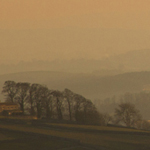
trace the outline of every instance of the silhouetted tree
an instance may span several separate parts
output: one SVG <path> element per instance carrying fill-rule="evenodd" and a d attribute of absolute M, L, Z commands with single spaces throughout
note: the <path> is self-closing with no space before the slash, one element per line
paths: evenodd
<path fill-rule="evenodd" d="M 37 89 L 37 85 L 39 84 L 32 84 L 29 89 L 29 90 L 28 94 L 29 92 L 28 97 L 27 103 L 28 101 L 30 115 L 35 115 L 35 94 Z"/>
<path fill-rule="evenodd" d="M 74 107 L 74 116 L 76 121 L 79 122 L 83 122 L 83 112 L 81 115 L 81 110 L 83 110 L 83 109 L 82 105 L 85 99 L 84 97 L 78 94 L 75 94 L 74 97 L 75 102 Z"/>
<path fill-rule="evenodd" d="M 35 88 L 34 96 L 34 100 L 37 116 L 37 118 L 41 118 L 42 116 L 43 104 L 44 106 L 43 101 L 43 94 L 45 91 L 45 87 L 39 84 L 34 84 Z"/>
<path fill-rule="evenodd" d="M 49 90 L 46 86 L 38 84 L 32 84 L 23 82 L 19 82 L 17 83 L 13 81 L 6 81 L 4 85 L 2 93 L 4 93 L 7 98 L 7 101 L 16 102 L 20 105 L 20 109 L 21 109 L 23 113 L 28 109 L 30 113 L 30 115 L 37 115 L 37 118 L 45 117 L 46 118 L 56 118 L 54 115 L 56 114 L 58 120 L 60 120 L 64 119 L 65 112 L 67 112 L 67 117 L 69 116 L 70 121 L 74 120 L 80 123 L 90 123 L 90 122 L 94 123 L 97 118 L 98 121 L 98 113 L 94 104 L 89 100 L 88 100 L 84 97 L 78 94 L 73 93 L 70 89 L 66 89 L 62 92 L 61 92 L 57 90 Z"/>
<path fill-rule="evenodd" d="M 52 91 L 47 88 L 48 87 L 43 87 L 43 92 L 42 96 L 43 102 L 43 111 L 45 115 L 46 118 L 52 118 L 53 114 L 54 105 L 53 104 L 53 98 Z"/>
<path fill-rule="evenodd" d="M 16 82 L 12 81 L 8 81 L 10 80 L 6 81 L 5 81 L 2 91 L 2 92 L 6 97 L 6 101 L 10 102 L 14 102 L 15 98 L 16 95 L 18 91 L 17 92 L 18 89 L 16 87 Z"/>
<path fill-rule="evenodd" d="M 64 119 L 63 118 L 63 113 L 62 115 L 63 107 L 63 96 L 62 92 L 58 91 L 59 90 L 55 90 L 50 93 L 53 95 L 53 96 L 55 100 L 57 114 L 57 118 L 60 120 Z"/>
<path fill-rule="evenodd" d="M 141 116 L 139 112 L 139 110 L 137 110 L 133 104 L 126 102 L 127 103 L 123 103 L 119 105 L 119 108 L 116 108 L 115 111 L 115 115 L 118 121 L 120 121 L 124 123 L 126 123 L 124 124 L 128 127 L 130 127 L 134 126 L 137 121 L 141 120 Z"/>
<path fill-rule="evenodd" d="M 74 94 L 71 90 L 67 89 L 66 88 L 63 92 L 63 97 L 66 99 L 67 103 L 67 107 L 69 107 L 65 109 L 68 109 L 70 122 L 72 119 L 72 115 L 74 100 Z"/>
<path fill-rule="evenodd" d="M 26 102 L 27 104 L 28 92 L 30 87 L 30 83 L 22 83 L 20 82 L 16 84 L 17 92 L 17 94 L 15 98 L 16 102 L 20 105 L 20 108 L 22 111 L 24 115 L 25 107 Z"/>
<path fill-rule="evenodd" d="M 83 104 L 83 109 L 84 119 L 83 117 L 84 123 L 89 124 L 97 124 L 99 121 L 99 115 L 95 106 L 91 101 L 92 100 L 84 99 Z"/>

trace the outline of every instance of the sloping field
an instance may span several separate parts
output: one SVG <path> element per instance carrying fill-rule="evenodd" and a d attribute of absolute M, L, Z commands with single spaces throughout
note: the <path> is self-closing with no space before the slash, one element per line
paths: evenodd
<path fill-rule="evenodd" d="M 0 143 L 2 141 L 11 140 L 15 139 L 15 138 L 7 134 L 3 133 L 0 132 Z"/>
<path fill-rule="evenodd" d="M 44 135 L 49 135 L 53 137 L 56 137 L 69 139 L 78 141 L 79 140 L 81 144 L 99 147 L 102 147 L 102 149 L 119 150 L 146 150 L 150 149 L 150 132 L 146 131 L 131 129 L 112 127 L 106 127 L 90 126 L 74 125 L 56 124 L 52 124 L 59 127 L 54 129 L 50 127 L 38 126 L 34 127 L 33 125 L 12 125 L 0 124 L 0 128 L 3 129 L 7 129 L 15 131 L 19 131 L 23 133 L 34 133 Z M 89 129 L 90 132 L 83 130 L 72 130 L 68 130 L 61 128 L 59 128 L 60 126 L 63 126 L 75 128 L 83 128 Z M 98 131 L 98 132 L 91 132 L 90 129 L 94 129 Z M 106 131 L 107 129 L 107 132 L 99 132 L 100 131 Z"/>
<path fill-rule="evenodd" d="M 26 133 L 20 132 L 19 132 L 16 130 L 7 130 L 6 128 L 4 129 L 1 128 L 0 131 L 0 137 L 1 135 L 0 142 L 0 149 L 7 150 L 46 150 L 69 149 L 71 148 L 80 146 L 78 142 L 74 141 L 72 141 L 61 139 L 56 137 L 46 136 L 43 134 L 34 134 L 31 132 Z"/>
<path fill-rule="evenodd" d="M 124 132 L 129 132 L 134 133 L 132 132 L 141 133 L 150 133 L 150 131 L 139 130 L 130 128 L 116 127 L 100 126 L 86 125 L 70 124 L 65 124 L 51 123 L 47 123 L 45 124 L 51 127 L 56 127 L 60 128 L 58 127 L 63 127 L 67 129 L 67 128 L 72 129 L 84 129 L 91 130 L 95 131 L 93 130 L 100 131 L 109 131 Z"/>

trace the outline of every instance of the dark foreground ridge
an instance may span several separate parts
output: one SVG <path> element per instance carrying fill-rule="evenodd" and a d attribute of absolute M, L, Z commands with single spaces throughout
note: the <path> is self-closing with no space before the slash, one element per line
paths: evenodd
<path fill-rule="evenodd" d="M 71 139 L 67 138 L 59 137 L 48 135 L 36 133 L 20 131 L 15 131 L 10 129 L 6 129 L 0 128 L 0 134 L 4 134 L 15 135 L 17 136 L 17 139 L 9 140 L 0 141 L 0 145 L 5 148 L 6 145 L 10 145 L 11 149 L 12 150 L 17 150 L 17 148 L 22 148 L 23 144 L 24 145 L 26 146 L 22 149 L 26 148 L 33 150 L 35 149 L 40 150 L 50 150 L 48 149 L 55 150 L 76 150 L 74 149 L 83 150 L 108 150 L 105 148 L 99 147 L 81 143 L 80 140 Z M 49 143 L 56 142 L 61 145 L 63 146 L 61 147 L 60 147 L 54 144 L 51 144 L 47 146 L 45 146 L 45 142 L 51 142 Z M 18 147 L 11 147 L 11 145 L 15 145 Z M 10 150 L 9 147 L 8 150 Z M 5 150 L 7 150 L 6 148 Z M 53 148 L 54 147 L 56 148 Z"/>

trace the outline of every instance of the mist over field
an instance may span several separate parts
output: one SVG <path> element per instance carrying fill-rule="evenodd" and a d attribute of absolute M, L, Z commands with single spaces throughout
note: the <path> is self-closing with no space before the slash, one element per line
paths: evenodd
<path fill-rule="evenodd" d="M 77 73 L 85 73 L 90 74 L 103 76 L 119 74 L 127 72 L 145 71 L 149 71 L 150 69 L 149 65 L 148 65 L 150 62 L 149 58 L 150 54 L 150 50 L 148 49 L 138 50 L 131 51 L 121 54 L 112 55 L 99 59 L 88 59 L 82 58 L 66 60 L 68 59 L 43 60 L 40 60 L 22 61 L 15 63 L 15 61 L 11 63 L 9 61 L 4 63 L 4 62 L 0 64 L 1 70 L 0 69 L 0 74 L 14 73 L 18 72 L 35 71 L 56 71 L 60 72 Z"/>
<path fill-rule="evenodd" d="M 97 108 L 100 112 L 113 113 L 115 108 L 117 107 L 119 103 L 124 102 L 120 100 L 120 96 L 129 93 L 133 94 L 131 93 L 149 92 L 150 86 L 150 71 L 130 72 L 119 74 L 112 72 L 108 72 L 104 75 L 102 71 L 102 74 L 86 73 L 72 73 L 53 71 L 27 71 L 25 72 L 12 73 L 8 74 L 0 75 L 0 89 L 2 90 L 5 81 L 9 81 L 7 80 L 18 82 L 38 83 L 39 84 L 46 85 L 49 89 L 62 91 L 66 88 L 67 88 L 71 90 L 76 93 L 80 94 L 89 99 L 95 104 Z M 137 105 L 141 112 L 144 117 L 145 118 L 149 119 L 149 104 L 148 99 L 145 100 L 141 98 L 140 101 L 138 101 Z M 129 96 L 125 101 L 135 103 L 136 101 Z M 1 101 L 2 101 L 6 100 L 3 94 L 1 94 Z"/>
<path fill-rule="evenodd" d="M 150 149 L 150 62 L 150 0 L 47 0 L 0 0 L 0 142 L 2 149 L 7 150 L 45 149 L 92 150 L 113 150 L 146 150 Z"/>
<path fill-rule="evenodd" d="M 133 93 L 138 92 L 149 91 L 150 83 L 150 62 L 149 55 L 150 57 L 149 40 L 149 32 L 143 30 L 133 31 L 135 30 L 115 29 L 104 29 L 88 28 L 84 29 L 80 28 L 62 28 L 51 30 L 46 29 L 30 30 L 1 30 L 0 40 L 1 42 L 0 48 L 4 50 L 0 56 L 0 89 L 2 90 L 5 81 L 10 80 L 17 82 L 22 82 L 37 83 L 45 85 L 50 89 L 61 90 L 61 91 L 67 88 L 86 97 L 94 102 L 99 111 L 107 112 L 111 114 L 120 102 L 118 98 L 115 102 L 110 99 L 114 96 L 118 97 L 128 92 Z M 146 102 L 140 109 L 147 120 L 150 118 L 148 109 L 144 110 Z M 4 95 L 0 94 L 1 101 L 4 101 Z M 143 105 L 137 104 L 138 107 Z"/>

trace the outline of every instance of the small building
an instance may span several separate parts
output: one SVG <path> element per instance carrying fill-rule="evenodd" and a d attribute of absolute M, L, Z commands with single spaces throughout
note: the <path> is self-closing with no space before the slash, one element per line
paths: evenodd
<path fill-rule="evenodd" d="M 19 105 L 16 103 L 2 102 L 4 103 L 0 103 L 0 112 L 2 115 L 4 111 L 6 115 L 7 114 L 10 115 L 15 114 L 19 114 L 23 112 L 21 111 Z"/>

